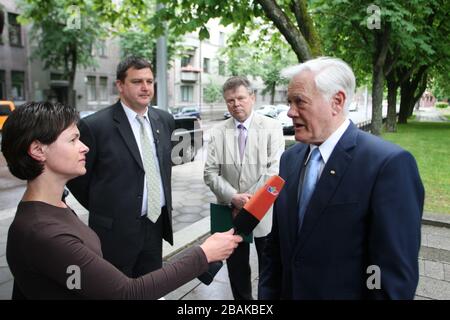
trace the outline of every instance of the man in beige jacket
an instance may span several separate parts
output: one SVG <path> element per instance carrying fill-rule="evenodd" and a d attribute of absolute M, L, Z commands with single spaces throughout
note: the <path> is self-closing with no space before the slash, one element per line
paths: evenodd
<path fill-rule="evenodd" d="M 257 190 L 265 184 L 269 177 L 278 174 L 280 157 L 284 149 L 284 142 L 282 126 L 278 121 L 253 112 L 253 106 L 255 102 L 255 95 L 250 83 L 245 77 L 230 77 L 223 86 L 223 95 L 229 111 L 232 117 L 211 129 L 207 160 L 204 171 L 204 181 L 216 196 L 218 203 L 228 205 L 233 208 L 233 216 L 239 211 Z M 233 295 L 236 300 L 252 300 L 251 273 L 249 262 L 249 243 L 242 241 L 227 261 L 228 271 Z M 266 238 L 271 229 L 272 217 L 272 208 L 255 229 L 253 233 L 258 256 L 259 272 L 263 263 L 262 253 L 263 254 Z"/>

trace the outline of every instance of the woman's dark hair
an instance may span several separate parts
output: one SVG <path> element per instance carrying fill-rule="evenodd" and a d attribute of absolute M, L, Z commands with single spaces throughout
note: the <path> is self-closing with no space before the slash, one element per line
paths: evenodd
<path fill-rule="evenodd" d="M 41 174 L 43 170 L 43 164 L 31 157 L 28 153 L 29 147 L 33 141 L 38 141 L 44 144 L 48 145 L 54 142 L 63 131 L 73 124 L 77 123 L 79 119 L 79 114 L 75 108 L 58 103 L 42 102 L 29 102 L 15 109 L 5 122 L 3 128 L 3 134 L 1 146 L 1 150 L 7 162 L 8 167 L 11 173 L 19 179 L 28 180 L 32 180 Z"/>
<path fill-rule="evenodd" d="M 117 67 L 116 74 L 116 79 L 122 81 L 120 82 L 124 82 L 127 75 L 127 72 L 129 68 L 133 68 L 138 70 L 146 68 L 152 69 L 151 66 L 150 62 L 143 58 L 134 56 L 130 56 L 121 61 Z"/>

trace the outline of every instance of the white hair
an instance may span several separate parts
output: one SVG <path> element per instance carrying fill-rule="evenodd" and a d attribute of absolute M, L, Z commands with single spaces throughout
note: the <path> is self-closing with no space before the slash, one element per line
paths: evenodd
<path fill-rule="evenodd" d="M 349 106 L 352 101 L 355 89 L 355 76 L 350 66 L 342 60 L 338 58 L 326 57 L 319 57 L 300 64 L 288 67 L 281 71 L 281 76 L 288 79 L 291 79 L 300 73 L 307 70 L 313 72 L 316 86 L 326 100 L 330 100 L 332 96 L 341 90 L 345 92 L 346 97 L 344 109 L 346 115 L 348 112 Z"/>

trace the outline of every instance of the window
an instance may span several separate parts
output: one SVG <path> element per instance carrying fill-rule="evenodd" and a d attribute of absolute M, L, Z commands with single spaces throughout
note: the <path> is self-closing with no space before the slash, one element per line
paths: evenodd
<path fill-rule="evenodd" d="M 87 101 L 89 102 L 96 101 L 96 77 L 94 76 L 88 76 L 87 79 Z"/>
<path fill-rule="evenodd" d="M 63 74 L 59 73 L 51 73 L 50 76 L 50 80 L 53 81 L 63 81 L 68 79 L 66 78 L 65 78 Z"/>
<path fill-rule="evenodd" d="M 193 102 L 193 86 L 181 86 L 181 101 L 184 102 Z"/>
<path fill-rule="evenodd" d="M 9 37 L 10 45 L 15 46 L 22 46 L 21 32 L 21 28 L 19 22 L 18 24 L 17 19 L 18 15 L 13 13 L 8 13 L 9 34 Z"/>
<path fill-rule="evenodd" d="M 219 35 L 219 46 L 223 46 L 221 47 L 225 46 L 225 34 L 222 32 L 220 32 Z"/>
<path fill-rule="evenodd" d="M 5 76 L 5 72 L 4 70 L 0 70 L 0 100 L 6 100 L 6 87 Z"/>
<path fill-rule="evenodd" d="M 95 43 L 91 43 L 90 46 L 90 52 L 92 57 L 94 57 L 96 55 L 96 51 L 97 51 L 95 47 Z"/>
<path fill-rule="evenodd" d="M 219 60 L 218 69 L 218 74 L 222 76 L 225 76 L 225 62 L 221 60 Z"/>
<path fill-rule="evenodd" d="M 5 17 L 4 14 L 3 10 L 0 9 L 0 45 L 3 44 L 3 32 L 5 20 L 4 17 Z"/>
<path fill-rule="evenodd" d="M 189 65 L 193 66 L 192 65 L 192 60 L 193 56 L 191 55 L 185 55 L 187 56 L 183 56 L 181 60 L 181 67 L 185 67 Z"/>
<path fill-rule="evenodd" d="M 100 77 L 99 86 L 99 91 L 100 101 L 108 101 L 108 92 L 107 88 L 108 78 L 106 77 Z"/>
<path fill-rule="evenodd" d="M 206 73 L 210 73 L 210 59 L 208 58 L 204 58 L 203 61 L 203 72 Z"/>
<path fill-rule="evenodd" d="M 15 100 L 25 100 L 25 91 L 24 93 L 25 79 L 24 72 L 18 71 L 12 71 L 11 73 L 12 93 L 12 99 Z"/>
<path fill-rule="evenodd" d="M 97 52 L 100 57 L 106 57 L 106 41 L 104 40 L 99 40 L 97 44 Z"/>

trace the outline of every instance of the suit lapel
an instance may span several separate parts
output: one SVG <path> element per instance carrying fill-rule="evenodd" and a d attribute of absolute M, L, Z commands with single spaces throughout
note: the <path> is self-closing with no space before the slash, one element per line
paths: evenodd
<path fill-rule="evenodd" d="M 352 160 L 351 151 L 356 144 L 356 139 L 358 130 L 352 122 L 344 134 L 336 145 L 323 171 L 312 196 L 304 218 L 303 224 L 297 244 L 298 251 L 302 248 L 313 230 L 324 210 L 327 206 L 330 200 L 335 193 Z"/>
<path fill-rule="evenodd" d="M 241 160 L 240 160 L 238 144 L 237 139 L 235 132 L 235 129 L 234 122 L 233 118 L 230 118 L 225 126 L 225 133 L 224 131 L 225 138 L 225 142 L 228 153 L 232 160 L 232 162 L 235 166 L 240 173 L 241 169 Z M 230 162 L 225 162 L 228 163 Z"/>
<path fill-rule="evenodd" d="M 246 145 L 244 150 L 244 154 L 242 162 L 244 164 L 256 164 L 258 161 L 258 156 L 260 153 L 260 148 L 267 147 L 267 143 L 263 141 L 265 133 L 260 129 L 264 129 L 263 128 L 261 119 L 255 114 L 250 125 L 247 135 Z M 239 144 L 236 138 L 236 144 L 238 149 Z"/>
<path fill-rule="evenodd" d="M 148 110 L 148 117 L 151 125 L 153 137 L 155 141 L 155 143 L 157 155 L 159 166 L 161 168 L 163 168 L 163 152 L 162 147 L 163 147 L 161 143 L 159 143 L 160 139 L 160 135 L 164 133 L 162 129 L 161 122 L 160 118 L 156 111 L 151 107 L 149 107 Z"/>
<path fill-rule="evenodd" d="M 138 146 L 131 128 L 131 126 L 120 102 L 120 100 L 114 107 L 113 118 L 116 124 L 116 126 L 120 133 L 124 141 L 133 157 L 142 170 L 144 170 Z"/>

